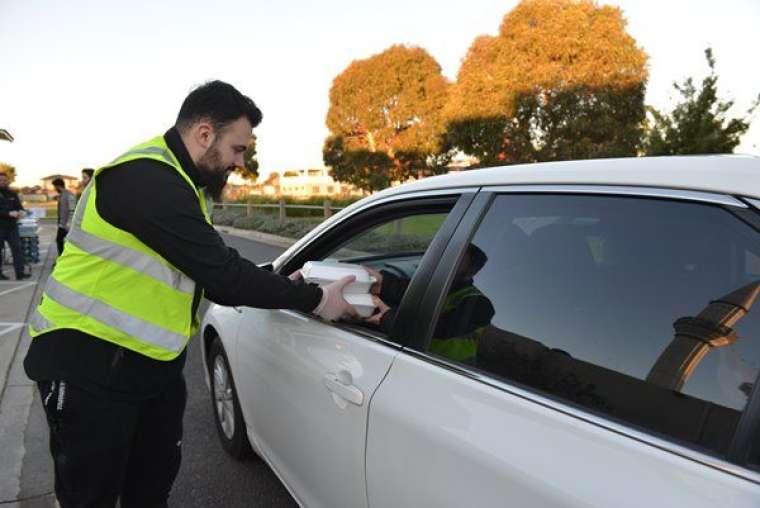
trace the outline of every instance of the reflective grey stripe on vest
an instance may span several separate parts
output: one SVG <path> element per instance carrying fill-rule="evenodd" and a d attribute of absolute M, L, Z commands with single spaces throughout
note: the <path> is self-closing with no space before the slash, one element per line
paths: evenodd
<path fill-rule="evenodd" d="M 40 332 L 44 330 L 49 329 L 55 326 L 45 318 L 39 311 L 40 310 L 35 310 L 29 321 L 30 325 L 35 332 Z"/>
<path fill-rule="evenodd" d="M 87 253 L 119 264 L 144 274 L 178 291 L 193 295 L 195 290 L 195 282 L 180 272 L 162 263 L 153 257 L 144 253 L 135 250 L 103 239 L 86 232 L 81 227 L 82 220 L 84 213 L 85 205 L 77 207 L 71 230 L 65 240 Z M 85 202 L 89 198 L 90 186 L 88 186 L 79 202 Z"/>
<path fill-rule="evenodd" d="M 158 147 L 149 147 L 151 146 L 139 149 L 131 150 L 123 154 L 112 161 L 112 164 L 119 160 L 129 156 L 136 155 L 158 155 L 168 163 L 173 166 L 175 165 L 172 157 L 169 151 L 165 149 Z"/>
<path fill-rule="evenodd" d="M 100 301 L 75 291 L 57 281 L 51 274 L 48 280 L 44 291 L 45 295 L 59 304 L 76 312 L 94 319 L 108 326 L 126 333 L 144 342 L 165 350 L 180 352 L 187 341 L 187 337 L 163 328 L 155 324 L 144 321 L 127 313 L 111 307 Z M 36 322 L 31 325 L 36 329 Z"/>
<path fill-rule="evenodd" d="M 91 191 L 93 186 L 87 185 L 81 196 L 78 204 L 76 208 L 72 224 L 73 227 L 81 228 L 85 208 Z"/>
<path fill-rule="evenodd" d="M 85 252 L 94 256 L 114 262 L 148 276 L 180 292 L 193 295 L 195 288 L 194 281 L 168 266 L 160 262 L 151 256 L 102 239 L 88 233 L 79 228 L 73 228 L 67 236 L 66 240 Z"/>

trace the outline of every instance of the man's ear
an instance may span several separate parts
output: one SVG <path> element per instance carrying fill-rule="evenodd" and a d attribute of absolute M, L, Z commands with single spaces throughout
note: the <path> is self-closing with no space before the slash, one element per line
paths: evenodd
<path fill-rule="evenodd" d="M 210 122 L 202 120 L 198 122 L 193 130 L 193 135 L 198 146 L 206 150 L 213 144 L 216 136 L 214 129 Z"/>

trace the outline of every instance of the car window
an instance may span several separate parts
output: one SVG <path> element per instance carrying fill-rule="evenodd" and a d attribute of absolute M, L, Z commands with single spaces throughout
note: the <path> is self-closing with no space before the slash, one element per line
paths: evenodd
<path fill-rule="evenodd" d="M 538 390 L 562 400 L 716 454 L 725 452 L 760 370 L 760 304 L 754 305 L 760 286 L 760 240 L 757 232 L 725 209 L 709 204 L 625 197 L 549 195 L 504 195 L 496 197 L 463 256 L 441 310 L 428 351 Z"/>
<path fill-rule="evenodd" d="M 413 213 L 407 216 L 397 217 L 360 232 L 349 238 L 336 249 L 324 256 L 326 260 L 363 264 L 379 270 L 383 270 L 408 280 L 412 278 L 421 259 L 446 217 L 447 213 Z"/>
<path fill-rule="evenodd" d="M 456 203 L 455 198 L 448 198 L 432 200 L 426 199 L 377 207 L 349 219 L 342 224 L 342 230 L 319 239 L 295 261 L 294 265 L 308 261 L 323 261 L 357 264 L 377 271 L 382 282 L 375 289 L 381 292 L 372 296 L 381 299 L 382 305 L 377 304 L 370 298 L 352 296 L 349 300 L 360 307 L 360 312 L 378 314 L 375 319 L 369 320 L 364 316 L 341 322 L 342 326 L 348 326 L 388 338 L 393 330 L 402 301 L 427 251 Z M 383 309 L 382 320 L 378 313 Z"/>
<path fill-rule="evenodd" d="M 375 255 L 396 254 L 400 252 L 415 252 L 424 251 L 430 243 L 447 215 L 442 213 L 418 214 L 397 218 L 374 227 L 351 238 L 329 256 L 334 259 L 342 260 L 364 255 Z"/>

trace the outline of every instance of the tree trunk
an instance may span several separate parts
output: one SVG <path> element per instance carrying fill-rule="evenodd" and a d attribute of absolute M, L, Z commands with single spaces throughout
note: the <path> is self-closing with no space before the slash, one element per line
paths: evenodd
<path fill-rule="evenodd" d="M 375 142 L 374 137 L 371 131 L 367 130 L 367 136 L 369 144 L 370 150 L 372 153 L 376 152 L 376 146 Z"/>

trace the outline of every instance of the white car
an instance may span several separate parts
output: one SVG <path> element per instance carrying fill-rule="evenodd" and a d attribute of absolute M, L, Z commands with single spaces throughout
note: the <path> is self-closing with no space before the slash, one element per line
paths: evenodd
<path fill-rule="evenodd" d="M 269 265 L 275 271 L 287 275 L 312 259 L 348 262 L 380 269 L 391 317 L 378 327 L 364 323 L 328 323 L 304 312 L 211 306 L 202 323 L 203 352 L 220 438 L 227 451 L 238 458 L 252 448 L 269 464 L 301 506 L 330 508 L 391 507 L 760 507 L 760 304 L 753 306 L 760 290 L 760 159 L 742 155 L 594 160 L 484 169 L 425 179 L 371 195 L 325 221 Z"/>

